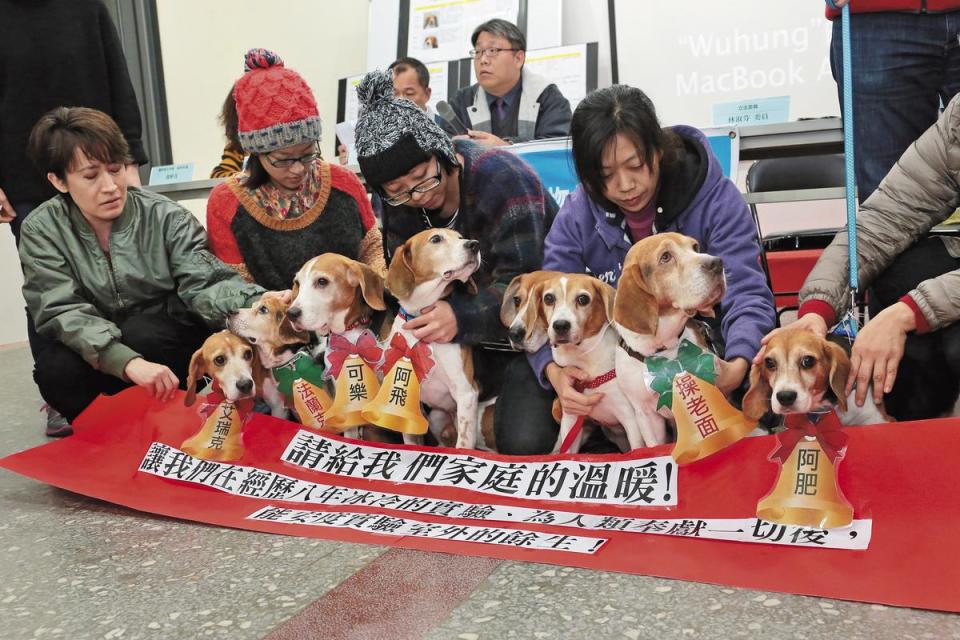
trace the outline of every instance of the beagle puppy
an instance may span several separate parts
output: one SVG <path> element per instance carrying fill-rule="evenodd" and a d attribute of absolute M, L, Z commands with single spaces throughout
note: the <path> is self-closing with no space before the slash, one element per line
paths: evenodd
<path fill-rule="evenodd" d="M 629 393 L 646 446 L 660 445 L 668 441 L 664 416 L 657 412 L 657 394 L 647 386 L 647 368 L 644 361 L 647 356 L 675 357 L 681 340 L 685 339 L 707 350 L 707 342 L 697 323 L 689 322 L 697 313 L 713 318 L 713 308 L 724 296 L 726 288 L 722 259 L 699 252 L 699 244 L 692 238 L 676 233 L 660 233 L 646 238 L 633 245 L 627 254 L 617 288 L 613 313 L 613 324 L 621 339 L 616 355 L 616 371 L 621 384 Z M 716 357 L 715 365 L 718 369 L 726 364 Z"/>
<path fill-rule="evenodd" d="M 465 239 L 455 230 L 436 228 L 423 231 L 409 238 L 396 252 L 389 267 L 385 285 L 401 304 L 401 310 L 395 319 L 385 344 L 389 345 L 395 334 L 401 334 L 410 346 L 418 342 L 412 331 L 403 330 L 403 325 L 426 308 L 441 300 L 449 294 L 456 282 L 466 283 L 475 291 L 471 277 L 480 266 L 480 245 L 478 241 Z M 431 431 L 438 441 L 442 441 L 442 431 L 452 414 L 456 416 L 456 447 L 471 449 L 477 447 L 478 433 L 481 427 L 479 398 L 480 388 L 474 377 L 472 347 L 453 343 L 430 343 L 434 364 L 420 386 L 421 402 L 431 408 L 428 420 Z M 404 434 L 405 444 L 420 444 L 421 437 Z"/>
<path fill-rule="evenodd" d="M 215 387 L 219 387 L 227 401 L 234 403 L 242 399 L 254 397 L 262 385 L 265 373 L 251 345 L 245 340 L 227 330 L 223 330 L 208 337 L 200 348 L 191 356 L 187 384 L 187 391 L 184 401 L 185 406 L 192 406 L 196 399 L 196 384 L 204 375 L 208 375 L 213 379 Z"/>
<path fill-rule="evenodd" d="M 311 336 L 305 331 L 296 331 L 287 317 L 287 307 L 278 295 L 265 295 L 253 303 L 251 307 L 234 311 L 227 315 L 227 329 L 248 341 L 256 350 L 261 365 L 268 370 L 285 365 L 296 356 L 299 350 L 309 344 Z M 272 373 L 264 378 L 261 394 L 271 408 L 271 415 L 284 419 L 288 417 L 288 409 L 285 398 L 278 388 L 277 382 Z"/>
<path fill-rule="evenodd" d="M 536 352 L 547 343 L 546 326 L 542 320 L 540 310 L 540 293 L 545 282 L 563 274 L 553 271 L 535 271 L 516 276 L 505 290 L 500 312 L 500 320 L 507 329 L 510 343 L 514 349 L 531 353 Z"/>
<path fill-rule="evenodd" d="M 622 426 L 629 448 L 643 447 L 647 438 L 637 421 L 634 409 L 615 374 L 616 349 L 620 338 L 610 325 L 613 315 L 615 291 L 611 286 L 589 275 L 583 274 L 561 274 L 541 282 L 539 306 L 554 360 L 561 367 L 576 366 L 590 375 L 590 380 L 581 391 L 586 395 L 604 393 L 603 400 L 593 407 L 588 417 L 611 435 L 616 432 L 608 427 Z M 558 452 L 579 417 L 563 413 L 560 422 L 560 431 L 554 453 Z M 582 430 L 570 445 L 569 453 L 577 453 L 584 435 Z M 623 449 L 622 438 L 611 437 Z"/>
<path fill-rule="evenodd" d="M 770 409 L 776 415 L 818 413 L 835 408 L 842 425 L 868 425 L 893 421 L 882 408 L 874 403 L 872 391 L 868 393 L 862 408 L 856 405 L 853 391 L 848 395 L 844 393 L 851 366 L 848 354 L 841 346 L 807 331 L 789 328 L 776 333 L 765 346 L 763 361 L 752 366 L 750 377 L 750 387 L 743 400 L 743 412 L 748 418 L 757 419 Z"/>

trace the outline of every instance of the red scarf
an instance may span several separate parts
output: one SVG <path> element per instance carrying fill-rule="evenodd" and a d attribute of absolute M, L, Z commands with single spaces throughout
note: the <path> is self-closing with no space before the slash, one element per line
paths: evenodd
<path fill-rule="evenodd" d="M 206 405 L 201 409 L 205 415 L 212 413 L 217 406 L 228 401 L 225 396 L 217 381 L 213 381 L 211 391 L 204 397 Z M 236 408 L 241 420 L 245 419 L 249 413 L 253 411 L 255 400 L 253 397 L 244 398 L 232 403 Z"/>

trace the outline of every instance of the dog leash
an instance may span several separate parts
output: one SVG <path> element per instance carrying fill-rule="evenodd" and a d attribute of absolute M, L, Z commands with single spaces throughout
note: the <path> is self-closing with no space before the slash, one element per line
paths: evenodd
<path fill-rule="evenodd" d="M 616 377 L 616 370 L 615 368 L 589 381 L 576 381 L 573 386 L 575 390 L 582 393 L 586 389 L 594 389 L 615 379 Z M 585 416 L 579 416 L 570 431 L 561 443 L 559 453 L 568 453 L 573 443 L 577 438 L 582 430 Z"/>
<path fill-rule="evenodd" d="M 851 40 L 850 29 L 850 14 L 849 1 L 841 8 L 837 7 L 834 0 L 825 0 L 827 5 L 834 10 L 840 8 L 841 14 L 843 89 L 843 127 L 845 170 L 845 181 L 848 245 L 849 285 L 849 308 L 847 316 L 840 322 L 841 330 L 851 340 L 857 336 L 858 323 L 853 310 L 856 303 L 859 281 L 858 271 L 856 218 L 857 212 L 854 157 L 855 159 Z"/>

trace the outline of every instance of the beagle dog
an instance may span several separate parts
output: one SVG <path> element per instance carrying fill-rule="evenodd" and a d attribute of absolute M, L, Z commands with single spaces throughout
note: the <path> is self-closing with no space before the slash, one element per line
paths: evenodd
<path fill-rule="evenodd" d="M 819 413 L 835 408 L 842 425 L 868 425 L 893 421 L 882 408 L 874 403 L 872 391 L 868 393 L 863 407 L 856 406 L 853 390 L 849 395 L 844 393 L 851 366 L 848 354 L 840 345 L 806 331 L 788 328 L 776 333 L 765 346 L 763 361 L 752 366 L 750 377 L 750 387 L 743 400 L 743 411 L 748 418 L 757 419 L 770 409 L 776 415 Z"/>
<path fill-rule="evenodd" d="M 615 373 L 616 352 L 619 337 L 610 324 L 613 316 L 615 290 L 609 285 L 587 274 L 561 274 L 541 282 L 539 306 L 554 360 L 561 367 L 576 366 L 590 375 L 590 381 L 580 390 L 586 395 L 604 393 L 603 400 L 593 407 L 588 416 L 592 422 L 600 425 L 623 450 L 627 448 L 611 427 L 622 426 L 629 448 L 643 447 L 647 438 L 636 419 L 636 414 Z M 579 417 L 563 413 L 560 422 L 560 432 L 554 452 L 558 452 Z M 569 453 L 577 453 L 584 435 L 582 430 L 570 444 Z"/>
<path fill-rule="evenodd" d="M 516 276 L 505 290 L 500 311 L 500 320 L 508 330 L 508 337 L 511 345 L 514 349 L 531 353 L 536 352 L 547 343 L 546 326 L 541 318 L 540 307 L 540 293 L 545 282 L 563 274 L 553 271 L 536 271 Z"/>
<path fill-rule="evenodd" d="M 191 356 L 187 384 L 187 391 L 184 401 L 185 406 L 192 406 L 196 399 L 196 384 L 204 375 L 208 375 L 213 379 L 214 387 L 222 391 L 226 401 L 234 403 L 242 399 L 254 397 L 262 385 L 265 373 L 251 345 L 245 340 L 227 330 L 223 330 L 208 337 L 200 348 Z"/>
<path fill-rule="evenodd" d="M 646 446 L 660 445 L 667 441 L 665 417 L 656 410 L 658 395 L 648 387 L 645 358 L 653 355 L 675 358 L 682 338 L 708 350 L 707 340 L 697 323 L 689 322 L 698 313 L 712 318 L 713 308 L 724 296 L 726 288 L 722 259 L 699 252 L 699 245 L 694 239 L 681 234 L 668 232 L 650 236 L 633 245 L 627 254 L 617 288 L 613 313 L 613 324 L 621 339 L 616 355 L 616 371 L 621 384 L 629 393 Z M 727 364 L 716 357 L 715 366 L 719 369 Z"/>
<path fill-rule="evenodd" d="M 475 291 L 471 277 L 480 266 L 480 245 L 478 241 L 465 239 L 455 230 L 436 228 L 423 231 L 409 238 L 396 252 L 388 269 L 385 286 L 397 299 L 402 309 L 395 319 L 385 344 L 390 345 L 395 334 L 401 334 L 410 347 L 418 342 L 412 331 L 404 330 L 403 325 L 423 310 L 446 297 L 456 282 L 466 283 Z M 480 389 L 475 379 L 471 347 L 454 343 L 430 343 L 434 365 L 420 384 L 421 402 L 431 408 L 428 420 L 431 431 L 438 441 L 442 441 L 442 431 L 452 414 L 456 416 L 456 448 L 476 448 L 481 424 Z M 404 434 L 405 444 L 420 444 L 421 437 Z"/>
<path fill-rule="evenodd" d="M 261 365 L 266 369 L 271 371 L 288 363 L 310 342 L 310 335 L 305 331 L 298 331 L 293 328 L 287 316 L 287 307 L 278 295 L 265 295 L 253 303 L 251 307 L 234 311 L 227 315 L 227 329 L 248 341 L 256 350 Z M 261 392 L 264 399 L 271 408 L 271 415 L 284 419 L 288 417 L 288 409 L 286 400 L 280 390 L 273 374 L 265 376 Z"/>
<path fill-rule="evenodd" d="M 294 298 L 286 312 L 294 331 L 314 332 L 320 336 L 340 335 L 355 344 L 368 328 L 374 311 L 385 310 L 383 277 L 368 265 L 335 253 L 326 253 L 313 258 L 303 265 L 294 278 L 292 293 Z M 359 437 L 359 429 L 349 429 L 344 433 L 349 437 Z"/>

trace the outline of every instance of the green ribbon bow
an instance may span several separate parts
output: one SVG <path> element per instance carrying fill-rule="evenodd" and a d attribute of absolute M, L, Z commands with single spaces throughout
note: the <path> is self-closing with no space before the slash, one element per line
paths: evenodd
<path fill-rule="evenodd" d="M 680 342 L 676 359 L 654 356 L 648 356 L 645 360 L 648 370 L 654 378 L 650 384 L 651 389 L 659 394 L 657 409 L 664 407 L 672 408 L 672 384 L 675 377 L 683 372 L 687 372 L 711 384 L 716 384 L 715 356 L 688 340 L 684 339 Z"/>

